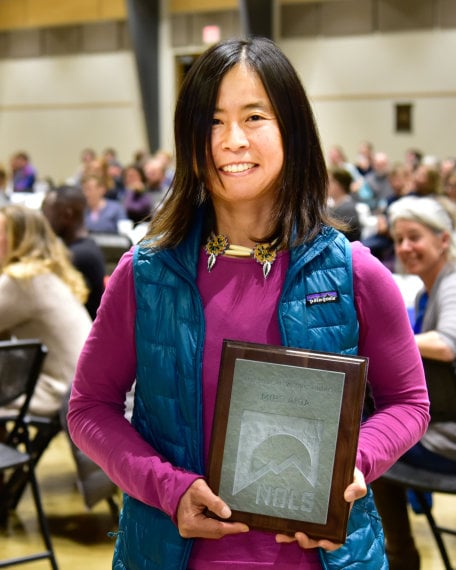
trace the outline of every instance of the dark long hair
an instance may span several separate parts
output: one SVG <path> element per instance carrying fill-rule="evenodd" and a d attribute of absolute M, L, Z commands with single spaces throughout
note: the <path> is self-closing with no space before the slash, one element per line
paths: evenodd
<path fill-rule="evenodd" d="M 263 84 L 276 115 L 283 142 L 284 164 L 278 180 L 277 201 L 272 215 L 270 236 L 260 236 L 263 240 L 277 239 L 281 247 L 287 247 L 295 243 L 299 243 L 312 238 L 319 232 L 322 223 L 326 223 L 327 171 L 313 114 L 303 86 L 292 64 L 279 48 L 269 39 L 256 37 L 245 40 L 237 38 L 221 42 L 208 49 L 191 67 L 183 83 L 176 106 L 174 126 L 176 161 L 175 175 L 166 204 L 151 222 L 146 238 L 157 238 L 160 246 L 171 247 L 181 242 L 188 234 L 196 209 L 205 201 L 209 201 L 206 186 L 208 175 L 215 168 L 211 151 L 211 135 L 213 116 L 220 85 L 223 78 L 236 64 L 243 63 L 257 73 Z"/>

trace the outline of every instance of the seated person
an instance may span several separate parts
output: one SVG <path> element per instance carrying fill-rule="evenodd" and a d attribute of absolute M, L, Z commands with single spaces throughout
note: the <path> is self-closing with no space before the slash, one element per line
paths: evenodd
<path fill-rule="evenodd" d="M 348 227 L 343 232 L 350 241 L 355 241 L 361 239 L 361 226 L 356 206 L 356 203 L 351 194 L 351 185 L 353 180 L 351 174 L 345 170 L 336 168 L 329 171 L 329 184 L 328 188 L 329 204 L 329 211 L 332 216 L 345 223 Z"/>
<path fill-rule="evenodd" d="M 128 217 L 135 225 L 149 220 L 153 210 L 151 194 L 146 191 L 145 183 L 146 181 L 143 170 L 138 165 L 129 165 L 124 169 L 123 178 L 123 182 L 126 189 L 123 203 Z"/>
<path fill-rule="evenodd" d="M 92 319 L 94 319 L 104 291 L 104 283 L 106 272 L 104 257 L 100 248 L 90 236 L 84 223 L 84 215 L 87 204 L 86 199 L 81 189 L 76 186 L 65 185 L 49 191 L 46 195 L 42 205 L 43 212 L 55 233 L 62 239 L 71 252 L 73 265 L 83 274 L 89 291 L 88 297 L 85 305 Z"/>
<path fill-rule="evenodd" d="M 0 164 L 0 206 L 7 204 L 10 200 L 9 201 L 8 188 L 8 178 L 7 173 L 5 168 Z"/>
<path fill-rule="evenodd" d="M 420 197 L 427 196 L 436 196 L 441 193 L 441 183 L 439 171 L 435 166 L 427 164 L 420 164 L 413 173 L 410 182 L 409 194 L 415 195 Z"/>
<path fill-rule="evenodd" d="M 48 351 L 30 406 L 31 413 L 49 418 L 57 413 L 72 381 L 78 358 L 91 327 L 92 322 L 84 305 L 87 295 L 87 289 L 83 277 L 71 264 L 68 250 L 56 236 L 42 213 L 17 205 L 7 205 L 0 208 L 0 335 L 4 338 L 30 339 L 37 338 L 47 347 Z M 12 404 L 7 408 L 0 409 L 0 415 L 16 412 L 17 407 Z"/>
<path fill-rule="evenodd" d="M 430 197 L 410 197 L 400 198 L 390 206 L 389 214 L 396 255 L 407 273 L 420 276 L 424 287 L 418 292 L 415 307 L 415 320 L 414 329 L 417 346 L 422 357 L 451 363 L 456 357 L 456 250 L 453 235 L 453 225 L 451 217 L 439 201 Z M 406 490 L 381 478 L 373 484 L 376 504 L 382 518 L 391 570 L 418 570 L 420 566 L 419 554 L 416 548 L 408 516 Z M 456 421 L 432 421 L 432 405 L 431 401 L 431 422 L 423 438 L 402 457 L 401 461 L 439 473 L 450 473 L 456 475 Z"/>
<path fill-rule="evenodd" d="M 105 197 L 106 189 L 102 179 L 96 175 L 90 175 L 83 180 L 82 188 L 87 201 L 87 207 L 85 215 L 85 226 L 89 232 L 118 233 L 118 221 L 128 219 L 124 208 L 118 201 L 110 200 Z"/>
<path fill-rule="evenodd" d="M 33 192 L 37 176 L 36 170 L 31 163 L 28 154 L 24 152 L 16 152 L 11 159 L 11 175 L 13 183 L 13 192 Z"/>
<path fill-rule="evenodd" d="M 394 193 L 393 189 L 390 182 L 390 162 L 388 156 L 383 152 L 376 152 L 373 157 L 373 167 L 371 172 L 366 175 L 363 184 L 358 191 L 361 196 L 371 196 L 368 200 L 369 205 L 372 211 L 376 213 L 380 213 L 384 211 L 388 201 Z"/>
<path fill-rule="evenodd" d="M 168 191 L 170 183 L 168 168 L 168 162 L 163 158 L 166 156 L 161 153 L 148 158 L 144 163 L 143 168 L 146 180 L 146 189 L 151 199 L 154 212 L 160 209 L 163 204 L 164 199 Z"/>

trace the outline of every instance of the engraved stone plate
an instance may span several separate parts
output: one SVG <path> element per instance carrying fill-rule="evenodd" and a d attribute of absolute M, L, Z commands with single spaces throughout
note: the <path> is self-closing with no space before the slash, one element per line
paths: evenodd
<path fill-rule="evenodd" d="M 341 542 L 345 540 L 350 505 L 343 499 L 344 490 L 353 479 L 357 443 L 364 399 L 367 370 L 367 358 L 225 340 L 223 349 L 212 438 L 208 478 L 210 486 L 232 509 L 232 520 L 244 522 L 254 528 L 284 533 L 305 532 L 311 536 Z"/>

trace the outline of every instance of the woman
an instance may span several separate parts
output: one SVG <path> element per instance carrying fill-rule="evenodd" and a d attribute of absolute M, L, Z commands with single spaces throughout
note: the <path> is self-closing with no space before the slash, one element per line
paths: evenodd
<path fill-rule="evenodd" d="M 88 294 L 83 277 L 70 263 L 67 250 L 53 232 L 43 214 L 18 205 L 7 205 L 0 208 L 0 335 L 4 337 L 16 337 L 22 339 L 39 338 L 49 349 L 29 409 L 34 415 L 51 416 L 57 413 L 73 378 L 78 356 L 91 327 L 91 320 L 83 304 Z"/>
<path fill-rule="evenodd" d="M 444 195 L 448 197 L 452 202 L 456 204 L 456 166 L 448 175 L 444 187 Z"/>
<path fill-rule="evenodd" d="M 442 193 L 441 183 L 439 171 L 434 166 L 426 164 L 420 164 L 413 173 L 411 180 L 411 188 L 409 193 L 420 197 L 427 196 L 436 196 Z"/>
<path fill-rule="evenodd" d="M 378 411 L 362 425 L 354 482 L 345 489 L 345 500 L 351 503 L 366 494 L 366 483 L 377 477 L 423 434 L 428 422 L 428 403 L 422 368 L 401 297 L 386 270 L 359 244 L 353 248 L 342 234 L 325 224 L 327 172 L 310 106 L 294 68 L 273 42 L 261 38 L 223 42 L 210 48 L 190 69 L 178 99 L 175 118 L 176 164 L 175 178 L 167 202 L 150 223 L 148 234 L 141 244 L 122 259 L 103 298 L 94 328 L 81 356 L 70 402 L 69 425 L 75 444 L 91 456 L 126 493 L 114 559 L 114 568 L 262 569 L 267 568 L 346 568 L 353 558 L 355 542 L 374 568 L 384 568 L 381 538 L 377 532 L 372 543 L 357 524 L 343 546 L 297 533 L 292 537 L 250 530 L 243 524 L 223 521 L 230 517 L 230 507 L 212 493 L 203 477 L 208 457 L 220 359 L 223 338 L 262 343 L 305 347 L 348 354 L 359 352 L 372 358 L 370 379 Z M 131 425 L 122 417 L 124 397 L 136 377 L 135 404 Z M 306 305 L 305 296 L 316 291 L 336 291 L 337 303 Z M 388 296 L 388 309 L 380 308 L 379 297 Z M 223 520 L 206 517 L 206 507 Z M 365 319 L 376 319 L 375 332 Z M 113 360 L 99 358 L 109 350 Z"/>
<path fill-rule="evenodd" d="M 454 308 L 456 304 L 456 248 L 453 235 L 453 222 L 446 209 L 438 199 L 423 197 L 404 197 L 390 206 L 389 217 L 397 257 L 406 272 L 420 277 L 424 286 L 417 296 L 415 306 L 416 319 L 414 324 L 415 340 L 422 357 L 450 363 L 456 359 L 456 314 Z M 420 566 L 419 556 L 411 531 L 408 515 L 406 494 L 402 488 L 381 479 L 374 486 L 375 498 L 383 520 L 391 570 L 418 570 Z M 402 461 L 438 472 L 456 474 L 456 421 L 432 421 L 426 433 L 420 441 L 402 457 Z"/>
<path fill-rule="evenodd" d="M 153 209 L 152 202 L 150 195 L 146 190 L 145 184 L 146 179 L 142 168 L 136 165 L 130 165 L 124 168 L 123 177 L 123 181 L 125 189 L 125 195 L 123 201 L 124 208 L 129 219 L 136 225 L 149 219 Z"/>
<path fill-rule="evenodd" d="M 118 227 L 119 221 L 127 219 L 126 213 L 122 205 L 114 200 L 110 200 L 105 198 L 106 188 L 102 179 L 96 175 L 89 175 L 83 181 L 82 188 L 87 201 L 87 210 L 85 216 L 85 226 L 89 232 L 118 233 Z"/>
<path fill-rule="evenodd" d="M 343 169 L 334 168 L 329 171 L 329 176 L 328 195 L 331 215 L 340 220 L 348 226 L 343 231 L 349 241 L 356 241 L 361 239 L 361 226 L 355 200 L 353 198 L 350 188 L 353 180 L 349 172 Z"/>

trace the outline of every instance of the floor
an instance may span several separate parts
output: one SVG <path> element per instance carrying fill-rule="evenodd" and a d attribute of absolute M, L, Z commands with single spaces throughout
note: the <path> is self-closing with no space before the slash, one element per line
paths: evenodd
<path fill-rule="evenodd" d="M 38 473 L 57 558 L 60 570 L 110 570 L 114 540 L 108 534 L 116 529 L 116 523 L 106 502 L 100 503 L 88 512 L 75 485 L 74 468 L 65 436 L 62 432 L 53 441 L 40 462 Z M 36 551 L 42 547 L 36 530 L 30 498 L 26 495 L 20 503 L 16 513 L 10 519 L 7 529 L 0 530 L 0 559 Z M 413 524 L 418 546 L 422 556 L 422 570 L 442 570 L 443 566 L 425 520 L 422 516 L 412 514 Z M 451 527 L 456 527 L 456 496 L 435 495 L 435 515 L 439 523 Z M 449 537 L 445 539 L 453 563 L 456 569 L 456 537 Z M 48 561 L 38 561 L 21 566 L 30 570 L 49 570 L 50 566 Z"/>
<path fill-rule="evenodd" d="M 37 471 L 45 510 L 47 515 L 59 569 L 64 570 L 110 570 L 114 540 L 109 537 L 108 533 L 116 530 L 116 523 L 106 502 L 101 502 L 88 512 L 82 498 L 75 484 L 75 471 L 73 461 L 65 435 L 62 431 L 51 443 L 39 463 Z M 29 496 L 25 494 L 14 514 L 10 519 L 8 529 L 0 529 L 0 559 L 36 552 L 42 549 L 42 545 L 35 521 L 33 505 Z M 19 567 L 30 570 L 50 570 L 50 564 L 48 560 L 36 561 Z"/>

